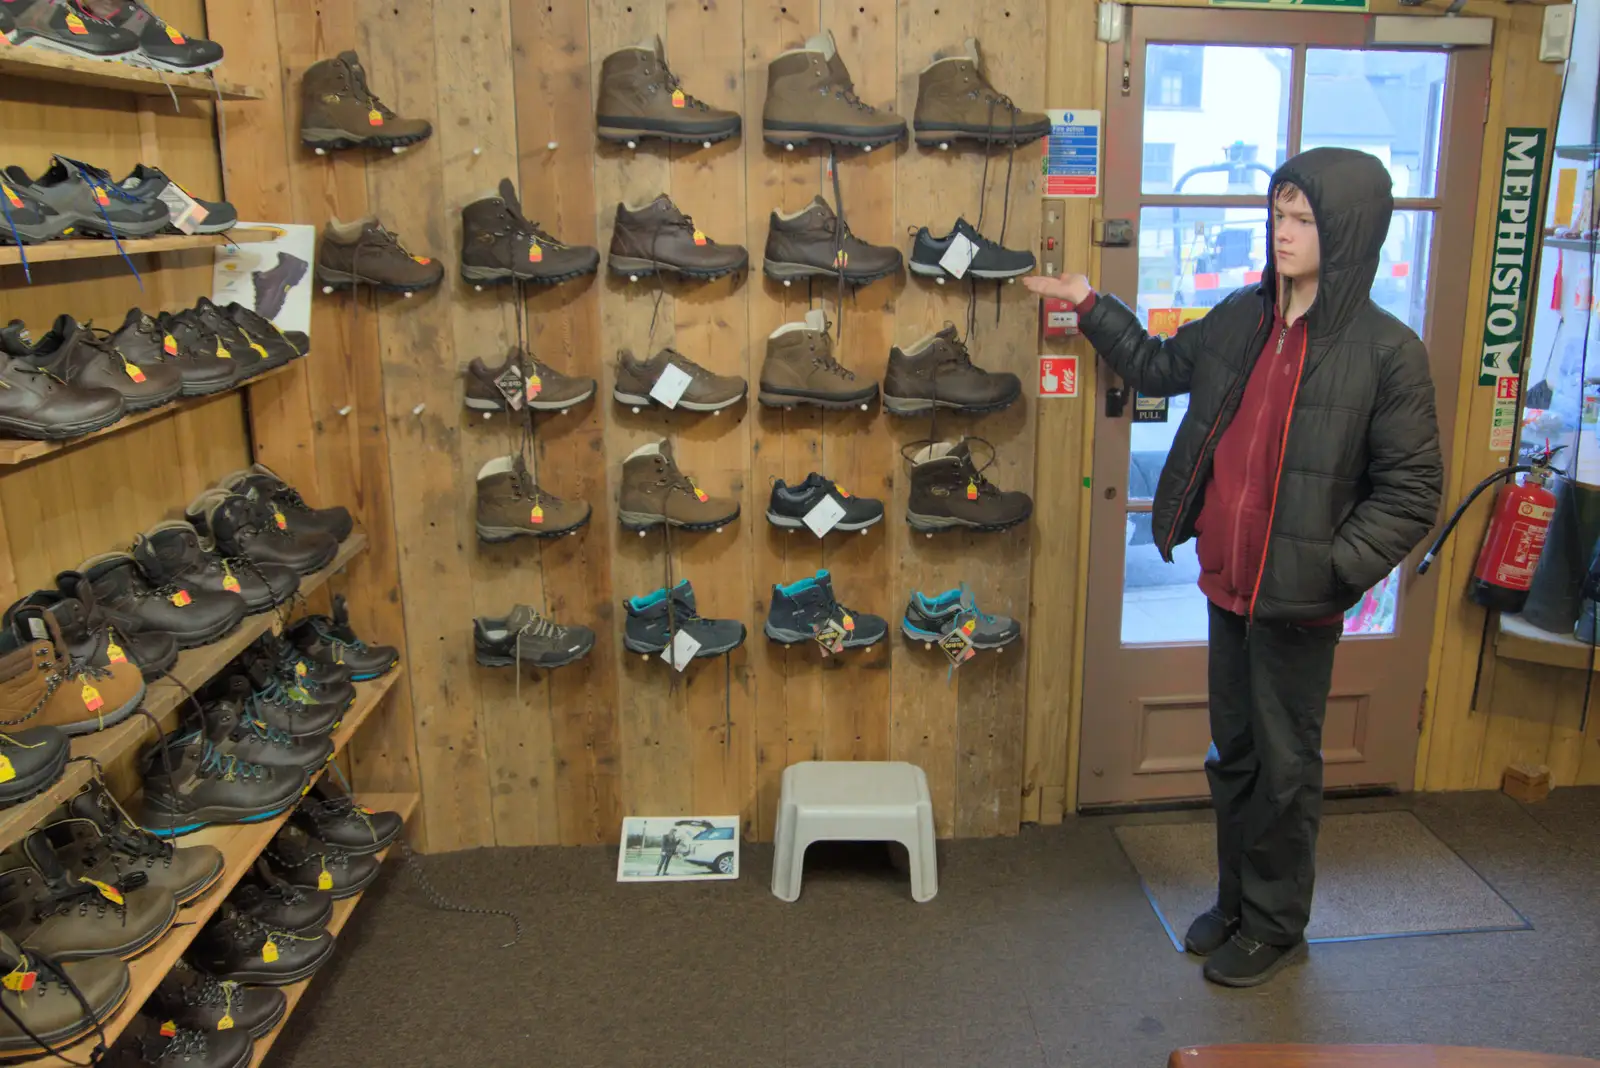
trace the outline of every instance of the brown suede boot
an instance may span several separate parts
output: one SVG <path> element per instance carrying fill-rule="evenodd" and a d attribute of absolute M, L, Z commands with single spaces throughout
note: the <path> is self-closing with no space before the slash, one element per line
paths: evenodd
<path fill-rule="evenodd" d="M 682 213 L 664 193 L 639 207 L 618 203 L 608 265 L 612 273 L 636 279 L 664 270 L 691 278 L 709 280 L 740 270 L 749 262 L 744 246 L 719 244 L 696 227 L 691 217 Z"/>
<path fill-rule="evenodd" d="M 517 410 L 525 407 L 538 411 L 564 411 L 592 397 L 597 383 L 591 378 L 566 375 L 514 346 L 501 365 L 490 367 L 480 358 L 473 358 L 465 373 L 464 406 L 470 410 L 486 412 Z M 512 399 L 502 389 L 502 383 L 510 392 Z"/>
<path fill-rule="evenodd" d="M 957 441 L 929 443 L 912 457 L 911 482 L 906 517 L 911 530 L 926 534 L 957 529 L 991 532 L 1001 531 L 1026 521 L 1031 515 L 1032 499 L 1021 491 L 1003 491 L 988 482 L 974 462 L 969 443 L 972 439 L 963 438 Z"/>
<path fill-rule="evenodd" d="M 869 149 L 903 140 L 907 129 L 903 118 L 878 110 L 857 97 L 848 71 L 839 56 L 830 30 L 807 40 L 802 48 L 783 52 L 769 66 L 768 89 L 764 108 L 763 133 L 765 141 L 791 148 L 807 144 L 812 138 Z"/>
<path fill-rule="evenodd" d="M 484 196 L 462 209 L 462 278 L 478 285 L 516 280 L 541 284 L 555 284 L 596 272 L 600 259 L 594 247 L 567 245 L 526 218 L 510 178 L 500 180 L 497 194 Z"/>
<path fill-rule="evenodd" d="M 686 374 L 691 378 L 675 407 L 690 411 L 703 412 L 717 411 L 734 405 L 746 395 L 748 387 L 743 378 L 715 374 L 671 348 L 663 348 L 648 360 L 640 361 L 627 349 L 619 350 L 613 397 L 618 403 L 643 408 L 658 403 L 649 393 L 669 364 Z"/>
<path fill-rule="evenodd" d="M 0 632 L 0 728 L 52 726 L 69 735 L 89 733 L 119 723 L 138 707 L 146 692 L 139 668 L 125 660 L 98 667 L 71 658 L 53 614 L 36 606 L 23 606 L 13 614 L 11 626 Z"/>
<path fill-rule="evenodd" d="M 477 482 L 476 528 L 480 540 L 492 543 L 508 542 L 520 536 L 551 537 L 574 533 L 589 522 L 592 508 L 585 502 L 564 500 L 541 490 L 527 469 L 522 456 L 518 454 L 491 459 L 478 471 Z"/>
<path fill-rule="evenodd" d="M 795 279 L 817 277 L 840 277 L 851 284 L 862 285 L 899 273 L 903 260 L 899 250 L 892 247 L 871 245 L 854 236 L 847 225 L 833 211 L 824 198 L 819 195 L 803 210 L 787 215 L 774 211 L 770 217 L 763 269 L 767 277 L 787 283 Z"/>
<path fill-rule="evenodd" d="M 335 58 L 318 62 L 307 69 L 302 80 L 301 141 L 319 153 L 356 147 L 399 148 L 420 142 L 431 136 L 432 128 L 428 121 L 401 118 L 381 102 L 369 89 L 359 57 L 354 51 L 345 51 Z"/>
<path fill-rule="evenodd" d="M 680 80 L 667 66 L 660 38 L 655 36 L 610 54 L 603 62 L 599 94 L 596 107 L 598 136 L 603 140 L 628 143 L 629 147 L 649 137 L 680 143 L 700 144 L 706 147 L 739 134 L 741 119 L 735 112 L 714 108 L 683 91 Z"/>
<path fill-rule="evenodd" d="M 442 265 L 430 257 L 414 255 L 404 248 L 395 234 L 388 230 L 374 217 L 347 224 L 333 219 L 327 223 L 322 236 L 315 276 L 325 293 L 360 285 L 407 294 L 439 285 L 443 276 Z"/>
<path fill-rule="evenodd" d="M 766 355 L 761 372 L 759 400 L 763 405 L 791 409 L 802 403 L 830 409 L 867 408 L 878 393 L 877 382 L 858 382 L 856 375 L 835 361 L 824 312 L 812 309 L 803 320 L 778 327 L 768 338 Z"/>
<path fill-rule="evenodd" d="M 884 407 L 890 414 L 906 416 L 928 413 L 938 407 L 974 414 L 1000 410 L 1015 402 L 1021 395 L 1020 378 L 1009 372 L 991 372 L 973 364 L 965 343 L 958 337 L 953 326 L 948 326 L 905 347 L 895 346 L 890 351 L 884 385 Z"/>
<path fill-rule="evenodd" d="M 1050 134 L 1048 115 L 1020 110 L 988 81 L 976 39 L 968 37 L 961 53 L 936 60 L 921 72 L 914 121 L 915 139 L 919 145 L 947 147 L 955 139 L 977 140 L 987 144 L 1022 145 Z"/>
<path fill-rule="evenodd" d="M 738 518 L 740 507 L 735 499 L 708 496 L 693 480 L 678 470 L 669 440 L 664 439 L 638 448 L 625 459 L 619 503 L 619 519 L 624 529 L 641 532 L 665 524 L 689 530 L 718 530 Z"/>

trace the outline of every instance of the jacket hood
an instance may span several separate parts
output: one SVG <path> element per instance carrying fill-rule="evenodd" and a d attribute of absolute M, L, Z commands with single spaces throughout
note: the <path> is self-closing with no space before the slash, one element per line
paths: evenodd
<path fill-rule="evenodd" d="M 1287 181 L 1300 189 L 1309 201 L 1317 225 L 1321 258 L 1317 296 L 1307 314 L 1308 329 L 1313 336 L 1330 334 L 1340 329 L 1369 299 L 1393 211 L 1392 184 L 1388 172 L 1376 157 L 1358 150 L 1326 147 L 1312 149 L 1290 158 L 1273 173 L 1268 195 L 1267 262 L 1263 274 L 1263 290 L 1276 301 L 1278 294 L 1270 207 L 1279 185 Z"/>

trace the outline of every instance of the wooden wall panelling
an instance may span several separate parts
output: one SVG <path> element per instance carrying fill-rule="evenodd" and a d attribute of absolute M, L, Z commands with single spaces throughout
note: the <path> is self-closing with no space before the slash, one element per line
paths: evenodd
<path fill-rule="evenodd" d="M 611 354 L 601 345 L 599 307 L 604 281 L 591 277 L 550 288 L 536 288 L 526 303 L 531 349 L 544 360 L 568 373 L 592 377 L 600 384 L 591 402 L 564 415 L 541 418 L 537 426 L 541 477 L 553 492 L 589 501 L 593 511 L 589 526 L 576 536 L 540 545 L 545 607 L 556 621 L 583 623 L 596 630 L 596 647 L 585 660 L 552 673 L 547 683 L 553 753 L 549 773 L 554 785 L 560 843 L 594 844 L 615 839 L 620 827 L 620 770 L 617 733 L 618 633 L 623 620 L 612 578 L 612 551 L 618 536 L 605 437 L 606 416 L 612 404 L 606 383 Z M 573 244 L 596 240 L 595 141 L 591 114 L 569 104 L 589 92 L 588 11 L 581 5 L 513 4 L 511 14 L 521 197 L 526 215 Z"/>

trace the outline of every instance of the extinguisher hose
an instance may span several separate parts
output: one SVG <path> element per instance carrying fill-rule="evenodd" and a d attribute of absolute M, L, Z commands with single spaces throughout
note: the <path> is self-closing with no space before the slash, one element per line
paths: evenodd
<path fill-rule="evenodd" d="M 1484 491 L 1499 481 L 1508 480 L 1518 474 L 1535 470 L 1532 465 L 1516 465 L 1491 474 L 1479 482 L 1456 508 L 1444 525 L 1416 568 L 1416 575 L 1422 575 L 1426 573 L 1440 550 L 1453 532 L 1464 513 Z"/>

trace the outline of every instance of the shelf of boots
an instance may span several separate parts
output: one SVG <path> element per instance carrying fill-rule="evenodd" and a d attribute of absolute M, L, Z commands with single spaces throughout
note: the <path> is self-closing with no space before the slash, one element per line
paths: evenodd
<path fill-rule="evenodd" d="M 214 99 L 220 94 L 223 100 L 256 100 L 264 98 L 264 93 L 257 88 L 219 79 L 214 81 L 210 75 L 161 72 L 116 60 L 87 59 L 35 47 L 0 48 L 0 76 L 87 86 L 128 92 L 140 95 L 192 97 Z"/>
<path fill-rule="evenodd" d="M 282 235 L 278 229 L 264 226 L 248 227 L 237 226 L 223 234 L 168 235 L 124 239 L 119 242 L 108 239 L 60 239 L 27 246 L 25 250 L 13 245 L 0 246 L 0 266 L 21 265 L 25 251 L 27 263 L 31 265 L 48 262 L 118 257 L 125 253 L 130 256 L 146 253 L 181 251 L 227 244 L 246 244 L 273 241 Z"/>
<path fill-rule="evenodd" d="M 314 976 L 281 988 L 288 999 L 283 1017 L 273 1029 L 260 1039 L 256 1040 L 249 1064 L 251 1068 L 258 1068 L 280 1035 L 307 989 L 316 977 Z M 403 820 L 409 820 L 420 799 L 417 793 L 403 794 L 365 794 L 360 796 L 361 803 L 374 810 L 399 812 Z M 364 892 L 334 903 L 333 914 L 325 929 L 335 937 L 342 929 L 365 895 Z M 377 854 L 380 861 L 386 858 L 393 846 Z"/>
<path fill-rule="evenodd" d="M 149 684 L 143 707 L 168 730 L 186 696 L 178 681 L 191 690 L 198 689 L 278 620 L 275 611 L 247 616 L 238 628 L 218 642 L 182 652 L 169 677 Z M 0 850 L 20 839 L 59 805 L 72 798 L 95 773 L 91 760 L 70 760 L 61 778 L 37 796 L 0 811 Z M 72 757 L 92 757 L 106 767 L 151 737 L 150 721 L 136 714 L 110 728 L 77 737 L 72 742 Z M 331 565 L 301 580 L 301 593 L 308 593 L 322 585 L 367 546 L 366 535 L 358 528 L 345 540 Z M 335 739 L 341 745 L 353 728 L 351 716 Z"/>
<path fill-rule="evenodd" d="M 42 457 L 73 449 L 107 436 L 114 435 L 140 425 L 169 417 L 178 413 L 240 391 L 286 372 L 300 361 L 296 360 L 258 375 L 228 390 L 203 396 L 182 398 L 153 409 L 127 416 L 115 423 L 98 431 L 71 439 L 49 441 L 0 438 L 0 466 L 12 466 L 28 463 Z"/>
<path fill-rule="evenodd" d="M 108 1047 L 113 1043 L 263 851 L 290 816 L 287 812 L 262 823 L 216 826 L 174 840 L 179 847 L 204 844 L 216 847 L 224 855 L 224 870 L 220 879 L 202 897 L 180 909 L 173 927 L 146 952 L 129 962 L 130 992 L 122 1007 L 102 1025 Z M 402 675 L 397 669 L 379 679 L 356 684 L 357 698 L 335 738 L 339 751 Z M 405 801 L 407 817 L 417 801 L 416 795 L 373 795 L 361 799 L 370 807 L 393 808 L 396 801 Z M 79 1063 L 86 1063 L 97 1039 L 93 1035 L 61 1051 L 62 1055 Z M 330 932 L 342 926 L 341 907 L 353 908 L 356 897 L 336 903 Z M 62 1059 L 49 1055 L 18 1063 L 22 1065 L 62 1065 Z"/>

